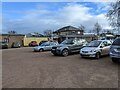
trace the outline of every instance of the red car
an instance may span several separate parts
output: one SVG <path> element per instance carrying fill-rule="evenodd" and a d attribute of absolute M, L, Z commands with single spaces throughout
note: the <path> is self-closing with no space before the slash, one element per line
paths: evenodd
<path fill-rule="evenodd" d="M 29 44 L 29 46 L 38 46 L 37 42 L 35 41 L 31 41 Z"/>

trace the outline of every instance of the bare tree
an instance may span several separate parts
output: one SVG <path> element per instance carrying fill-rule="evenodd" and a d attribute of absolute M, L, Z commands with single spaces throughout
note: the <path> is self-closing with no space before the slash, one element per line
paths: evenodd
<path fill-rule="evenodd" d="M 95 24 L 93 30 L 96 34 L 97 32 L 97 35 L 100 35 L 100 30 L 101 32 L 102 28 L 98 22 L 96 23 Z"/>
<path fill-rule="evenodd" d="M 88 33 L 94 33 L 94 31 L 93 30 L 89 30 Z"/>
<path fill-rule="evenodd" d="M 13 30 L 9 31 L 8 30 L 8 34 L 17 34 L 17 32 Z"/>
<path fill-rule="evenodd" d="M 44 33 L 45 36 L 51 37 L 53 33 L 53 31 L 51 30 L 45 30 Z"/>
<path fill-rule="evenodd" d="M 82 31 L 85 32 L 85 26 L 81 25 L 79 27 L 80 30 L 84 30 Z"/>
<path fill-rule="evenodd" d="M 112 7 L 108 10 L 106 17 L 107 15 L 109 22 L 110 20 L 110 24 L 113 28 L 114 26 L 114 29 L 118 30 L 118 33 L 120 33 L 120 0 L 115 1 L 117 2 L 113 2 L 109 5 Z"/>

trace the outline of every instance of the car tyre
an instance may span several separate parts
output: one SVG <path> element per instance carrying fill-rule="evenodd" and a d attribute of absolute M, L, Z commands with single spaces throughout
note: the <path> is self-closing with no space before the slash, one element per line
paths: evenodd
<path fill-rule="evenodd" d="M 118 62 L 119 61 L 114 58 L 112 58 L 112 60 L 115 64 L 116 63 Z"/>
<path fill-rule="evenodd" d="M 42 47 L 40 50 L 39 48 L 39 52 L 43 52 L 44 51 Z"/>
<path fill-rule="evenodd" d="M 100 57 L 101 56 L 99 52 L 97 52 L 96 55 L 96 59 L 99 59 Z"/>
<path fill-rule="evenodd" d="M 59 55 L 57 53 L 53 53 L 54 57 L 55 56 Z"/>
<path fill-rule="evenodd" d="M 81 58 L 86 58 L 82 56 L 81 56 Z"/>
<path fill-rule="evenodd" d="M 29 47 L 31 47 L 31 44 L 29 44 Z"/>
<path fill-rule="evenodd" d="M 84 58 L 82 57 L 84 56 L 80 55 L 81 58 Z"/>
<path fill-rule="evenodd" d="M 67 57 L 69 53 L 68 49 L 64 49 L 62 52 L 62 56 L 66 57 L 66 55 Z"/>

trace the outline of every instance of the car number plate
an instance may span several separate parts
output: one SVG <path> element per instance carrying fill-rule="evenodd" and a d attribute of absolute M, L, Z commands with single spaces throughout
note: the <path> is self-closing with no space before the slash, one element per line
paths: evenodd
<path fill-rule="evenodd" d="M 86 53 L 84 53 L 84 55 L 89 55 Z"/>

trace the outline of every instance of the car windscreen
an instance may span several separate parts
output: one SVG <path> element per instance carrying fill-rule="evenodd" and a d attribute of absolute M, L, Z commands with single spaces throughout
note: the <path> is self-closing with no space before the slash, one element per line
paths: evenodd
<path fill-rule="evenodd" d="M 20 42 L 15 42 L 15 44 L 20 44 Z"/>
<path fill-rule="evenodd" d="M 50 45 L 55 45 L 57 43 L 53 42 L 50 42 Z"/>
<path fill-rule="evenodd" d="M 86 46 L 91 47 L 98 47 L 102 41 L 93 41 L 91 42 Z"/>
<path fill-rule="evenodd" d="M 120 38 L 119 38 L 115 40 L 112 45 L 115 45 L 120 46 Z"/>
<path fill-rule="evenodd" d="M 41 43 L 47 42 L 49 41 L 41 41 Z"/>
<path fill-rule="evenodd" d="M 65 40 L 60 44 L 73 44 L 74 43 L 72 39 L 67 39 L 69 40 Z"/>
<path fill-rule="evenodd" d="M 42 46 L 46 46 L 50 44 L 49 42 L 45 42 L 40 45 Z"/>

